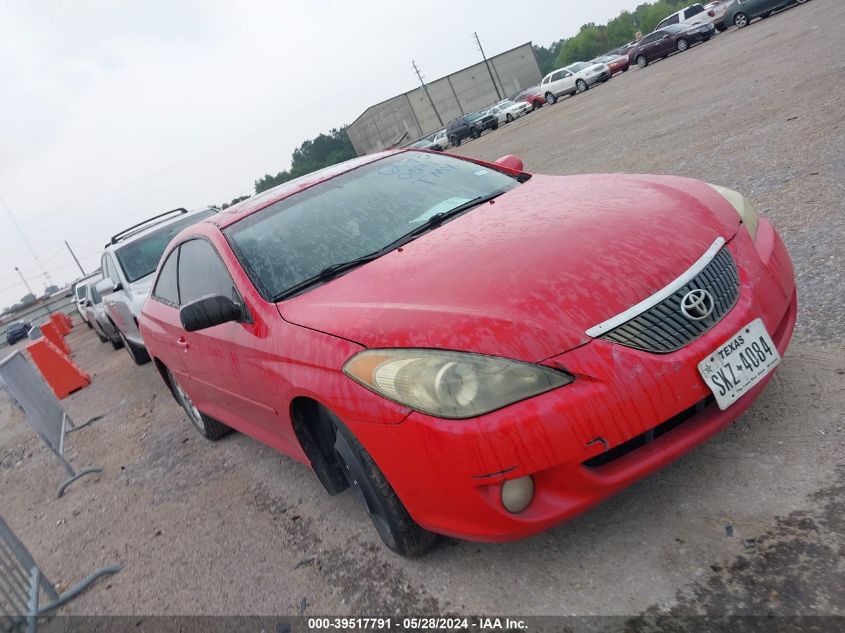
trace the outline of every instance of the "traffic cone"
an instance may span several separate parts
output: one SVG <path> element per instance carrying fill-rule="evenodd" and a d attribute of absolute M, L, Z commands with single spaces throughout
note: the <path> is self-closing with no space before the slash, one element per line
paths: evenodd
<path fill-rule="evenodd" d="M 50 317 L 50 321 L 55 325 L 59 333 L 63 336 L 70 332 L 70 330 L 68 327 L 61 314 L 57 313 L 53 313 Z"/>
<path fill-rule="evenodd" d="M 55 323 L 51 321 L 47 321 L 40 326 L 42 334 L 45 337 L 54 345 L 65 354 L 69 355 L 71 350 L 60 333 Z"/>
<path fill-rule="evenodd" d="M 27 349 L 33 361 L 58 398 L 62 399 L 90 384 L 90 377 L 77 366 L 65 355 L 47 337 L 40 337 L 27 345 Z"/>

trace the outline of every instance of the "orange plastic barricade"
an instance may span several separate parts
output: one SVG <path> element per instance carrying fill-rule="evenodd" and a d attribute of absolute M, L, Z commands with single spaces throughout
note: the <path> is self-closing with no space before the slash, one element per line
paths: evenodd
<path fill-rule="evenodd" d="M 91 383 L 90 377 L 77 366 L 46 337 L 41 337 L 27 344 L 27 349 L 34 363 L 54 392 L 57 398 L 62 399 L 74 392 L 85 387 Z"/>
<path fill-rule="evenodd" d="M 67 326 L 67 324 L 60 313 L 53 313 L 50 317 L 50 321 L 54 324 L 61 335 L 63 336 L 70 332 L 70 330 Z"/>
<path fill-rule="evenodd" d="M 66 355 L 70 355 L 70 348 L 64 340 L 57 327 L 52 321 L 48 321 L 40 325 L 42 335 L 45 337 Z"/>
<path fill-rule="evenodd" d="M 73 326 L 73 322 L 70 316 L 65 313 L 60 313 L 63 321 L 65 322 L 68 332 L 72 330 Z"/>

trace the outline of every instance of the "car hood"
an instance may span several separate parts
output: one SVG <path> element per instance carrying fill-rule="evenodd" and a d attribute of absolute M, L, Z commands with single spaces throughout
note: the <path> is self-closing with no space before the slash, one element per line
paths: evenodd
<path fill-rule="evenodd" d="M 515 189 L 476 208 L 399 249 L 312 290 L 277 305 L 281 315 L 287 321 L 351 340 L 367 347 L 422 347 L 461 350 L 537 362 L 590 341 L 584 331 L 650 296 L 689 268 L 720 235 L 728 239 L 737 231 L 739 216 L 723 197 L 705 183 L 679 177 L 618 175 L 535 176 Z"/>

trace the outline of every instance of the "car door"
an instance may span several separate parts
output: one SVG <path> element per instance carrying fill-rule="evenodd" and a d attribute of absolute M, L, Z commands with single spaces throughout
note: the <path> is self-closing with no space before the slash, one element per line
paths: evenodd
<path fill-rule="evenodd" d="M 186 358 L 187 350 L 179 315 L 179 298 L 177 274 L 179 247 L 175 247 L 166 257 L 150 294 L 150 301 L 144 310 L 145 318 L 145 341 L 148 337 L 150 346 L 158 350 L 158 360 L 168 368 L 183 387 L 188 381 Z"/>
<path fill-rule="evenodd" d="M 674 50 L 674 42 L 670 34 L 664 31 L 659 31 L 654 34 L 656 37 L 651 49 L 650 60 L 653 59 L 666 56 Z"/>
<path fill-rule="evenodd" d="M 123 332 L 130 331 L 134 325 L 130 320 L 132 316 L 126 305 L 124 283 L 112 253 L 108 251 L 103 255 L 101 263 L 104 277 L 110 279 L 115 289 L 103 296 L 104 307 L 107 315 L 119 330 Z"/>
<path fill-rule="evenodd" d="M 253 437 L 287 452 L 300 450 L 285 413 L 275 409 L 268 395 L 266 357 L 266 327 L 259 327 L 250 318 L 245 322 L 229 322 L 193 332 L 182 331 L 187 351 L 184 356 L 189 377 L 186 390 L 201 411 Z M 223 295 L 242 305 L 243 300 L 228 270 L 214 247 L 206 238 L 195 238 L 181 244 L 178 265 L 178 279 L 180 302 L 182 306 L 210 294 Z"/>

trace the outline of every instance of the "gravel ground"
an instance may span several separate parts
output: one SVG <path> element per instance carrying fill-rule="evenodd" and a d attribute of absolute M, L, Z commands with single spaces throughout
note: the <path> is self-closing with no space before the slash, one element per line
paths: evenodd
<path fill-rule="evenodd" d="M 761 398 L 731 427 L 686 457 L 568 524 L 522 542 L 490 546 L 447 540 L 423 560 L 403 560 L 385 549 L 349 493 L 330 499 L 307 468 L 242 435 L 233 434 L 216 444 L 203 441 L 192 429 L 150 365 L 135 367 L 124 352 L 114 352 L 79 325 L 68 338 L 76 362 L 93 376 L 93 385 L 63 401 L 74 421 L 106 416 L 68 439 L 67 454 L 77 467 L 99 464 L 106 472 L 75 484 L 61 500 L 53 497 L 64 473 L 10 403 L 0 396 L 0 510 L 53 581 L 67 587 L 97 566 L 120 562 L 125 570 L 101 582 L 62 611 L 69 614 L 368 614 L 477 613 L 646 615 L 632 624 L 638 631 L 660 626 L 666 614 L 845 614 L 845 469 L 842 458 L 845 445 L 845 311 L 841 307 L 845 226 L 845 143 L 843 139 L 845 76 L 840 43 L 845 7 L 840 0 L 814 0 L 645 68 L 635 69 L 581 95 L 565 99 L 458 149 L 489 160 L 509 152 L 523 157 L 527 170 L 555 174 L 607 171 L 677 173 L 732 187 L 746 194 L 781 231 L 795 260 L 800 304 L 796 336 L 783 364 Z"/>

